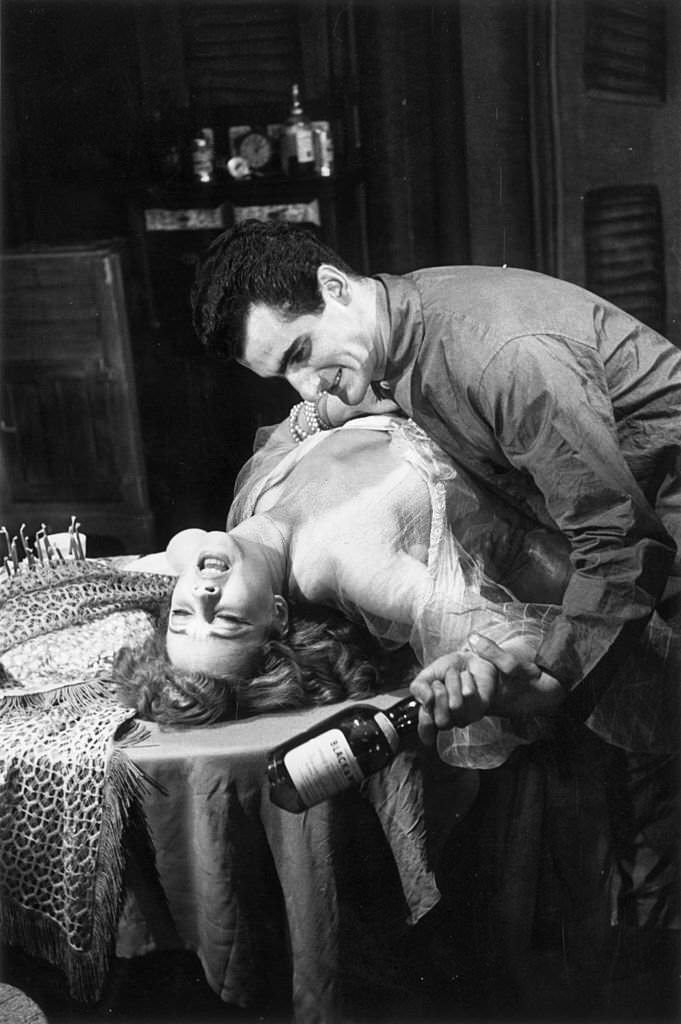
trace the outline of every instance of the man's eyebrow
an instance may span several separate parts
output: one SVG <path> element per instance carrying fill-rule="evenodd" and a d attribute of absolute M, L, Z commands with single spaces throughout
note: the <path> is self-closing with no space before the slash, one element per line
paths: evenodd
<path fill-rule="evenodd" d="M 306 339 L 308 335 L 302 335 L 296 337 L 287 348 L 283 354 L 280 360 L 276 371 L 278 375 L 284 375 L 288 364 L 294 352 Z"/>

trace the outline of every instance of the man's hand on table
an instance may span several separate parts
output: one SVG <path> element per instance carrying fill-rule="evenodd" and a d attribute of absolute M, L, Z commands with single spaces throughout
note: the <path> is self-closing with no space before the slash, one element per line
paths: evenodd
<path fill-rule="evenodd" d="M 410 684 L 410 692 L 420 703 L 418 730 L 421 741 L 427 745 L 433 745 L 438 730 L 469 725 L 488 715 L 508 716 L 554 713 L 566 698 L 566 691 L 556 679 L 544 672 L 535 664 L 533 644 L 517 639 L 502 647 L 486 637 L 472 635 L 469 639 L 471 651 L 443 655 L 421 671 Z"/>

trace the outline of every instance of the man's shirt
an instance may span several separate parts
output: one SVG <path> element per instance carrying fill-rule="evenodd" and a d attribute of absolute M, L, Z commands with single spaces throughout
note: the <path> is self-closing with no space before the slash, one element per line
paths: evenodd
<path fill-rule="evenodd" d="M 561 613 L 538 649 L 537 664 L 572 690 L 597 668 L 607 675 L 613 654 L 621 659 L 642 634 L 662 596 L 671 573 L 679 572 L 675 540 L 681 547 L 681 352 L 663 337 L 608 302 L 576 286 L 531 271 L 485 267 L 444 267 L 417 271 L 402 277 L 379 275 L 385 289 L 389 325 L 387 380 L 398 404 L 452 456 L 483 481 L 542 522 L 553 523 L 570 542 L 573 573 L 564 596 Z"/>

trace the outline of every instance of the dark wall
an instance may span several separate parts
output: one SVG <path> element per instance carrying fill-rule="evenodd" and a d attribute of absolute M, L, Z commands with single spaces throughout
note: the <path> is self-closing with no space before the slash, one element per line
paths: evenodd
<path fill-rule="evenodd" d="M 299 73 L 314 112 L 335 111 L 339 157 L 358 174 L 366 201 L 356 219 L 366 224 L 366 270 L 400 273 L 416 267 L 451 263 L 508 264 L 543 270 L 589 285 L 586 196 L 614 183 L 661 197 L 651 253 L 660 298 L 655 307 L 670 336 L 679 340 L 681 291 L 676 254 L 681 240 L 681 138 L 676 130 L 681 102 L 681 64 L 676 58 L 681 7 L 672 0 L 651 0 L 645 4 L 539 3 L 534 0 L 355 0 L 304 0 L 277 6 L 294 18 L 299 47 L 291 49 L 283 77 Z M 146 280 L 138 261 L 139 237 L 131 229 L 128 202 L 134 189 L 155 174 L 158 137 L 154 111 L 165 103 L 180 105 L 196 100 L 196 56 L 187 56 L 188 25 L 181 0 L 54 0 L 42 4 L 5 0 L 3 7 L 3 245 L 76 243 L 122 235 L 131 241 L 135 349 L 145 445 L 154 501 L 165 509 L 165 523 L 181 526 L 189 519 L 221 523 L 231 489 L 219 473 L 231 477 L 249 450 L 254 426 L 284 414 L 294 394 L 258 383 L 252 375 L 212 371 L 193 346 L 187 317 L 185 352 L 144 321 Z M 653 53 L 666 67 L 665 96 L 652 100 L 593 94 L 584 72 L 593 18 L 605 18 L 594 59 L 618 67 L 630 33 L 607 31 L 613 10 L 636 19 L 633 60 L 639 51 Z M 614 252 L 608 236 L 597 250 L 598 279 L 606 289 L 625 256 L 638 253 L 646 239 L 622 226 L 622 242 Z M 255 95 L 273 97 L 247 65 L 241 77 L 241 111 L 252 80 Z M 167 409 L 184 406 L 190 428 L 173 437 L 180 424 Z M 610 295 L 625 308 L 635 290 L 625 283 Z M 250 6 L 230 2 L 230 13 L 248 22 Z M 175 305 L 189 301 L 172 282 L 166 290 Z M 667 58 L 654 31 L 666 25 Z M 272 109 L 285 116 L 288 96 Z M 206 496 L 219 495 L 213 508 L 206 506 Z M 203 68 L 198 80 L 211 84 Z"/>
<path fill-rule="evenodd" d="M 399 274 L 419 266 L 469 262 L 469 237 L 464 114 L 458 4 L 358 3 L 356 15 L 359 89 L 365 177 L 368 197 L 368 227 L 373 268 Z"/>
<path fill-rule="evenodd" d="M 182 51 L 182 39 L 169 33 L 165 12 L 177 10 L 177 2 L 55 1 L 42 5 L 6 0 L 4 20 L 4 59 L 5 245 L 31 241 L 60 243 L 127 233 L 126 200 L 131 188 L 149 174 L 154 157 L 149 101 L 167 86 L 162 52 L 172 50 L 174 68 Z M 337 135 L 342 158 L 361 165 L 365 178 L 371 269 L 397 271 L 428 263 L 464 261 L 469 253 L 457 3 L 424 4 L 412 0 L 404 4 L 355 3 L 351 20 L 348 4 L 311 4 L 318 23 L 320 8 L 327 8 L 327 46 L 306 46 L 310 19 L 301 3 L 301 78 L 320 91 L 335 91 L 333 101 L 344 119 Z M 281 95 L 281 117 L 285 116 L 288 97 Z M 362 147 L 357 144 L 355 120 L 359 123 Z M 167 34 L 149 32 L 154 23 Z M 174 92 L 181 92 L 179 68 Z"/>
<path fill-rule="evenodd" d="M 399 273 L 420 266 L 461 263 L 508 264 L 532 268 L 536 266 L 532 193 L 530 99 L 528 89 L 528 0 L 456 0 L 429 4 L 360 2 L 357 6 L 358 58 L 370 245 L 374 267 Z"/>
<path fill-rule="evenodd" d="M 461 72 L 464 83 L 464 117 L 467 130 L 466 158 L 468 203 L 470 208 L 470 262 L 483 264 L 505 264 L 536 269 L 532 193 L 530 100 L 528 86 L 527 0 L 464 0 L 461 4 Z"/>
<path fill-rule="evenodd" d="M 9 0 L 3 5 L 3 117 L 5 164 L 5 243 L 26 241 L 69 242 L 124 234 L 127 228 L 125 209 L 126 193 L 143 168 L 145 156 L 138 53 L 136 44 L 134 3 L 55 2 L 41 5 Z"/>
<path fill-rule="evenodd" d="M 327 46 L 306 46 L 302 28 L 300 77 L 321 92 L 332 90 L 344 121 L 339 148 L 361 167 L 365 185 L 370 270 L 398 272 L 427 264 L 506 261 L 527 266 L 533 263 L 527 103 L 525 17 L 527 0 L 452 0 L 436 3 L 359 0 L 353 6 L 315 2 L 313 10 L 327 9 Z M 150 173 L 154 160 L 150 102 L 169 90 L 183 96 L 182 38 L 175 0 L 160 3 L 104 0 L 83 3 L 58 0 L 42 5 L 6 0 L 4 38 L 5 245 L 30 240 L 60 243 L 127 233 L 126 201 L 131 188 Z M 282 117 L 288 99 L 281 95 Z"/>

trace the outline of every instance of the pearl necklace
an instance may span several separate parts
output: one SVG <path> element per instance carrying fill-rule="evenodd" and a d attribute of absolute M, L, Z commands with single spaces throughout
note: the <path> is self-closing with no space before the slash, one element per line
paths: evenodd
<path fill-rule="evenodd" d="M 324 424 L 322 423 L 316 403 L 309 401 L 301 401 L 292 407 L 289 414 L 289 430 L 293 439 L 296 443 L 300 443 L 312 434 L 316 433 L 326 428 Z M 302 411 L 306 429 L 302 428 L 299 423 L 299 416 Z"/>

